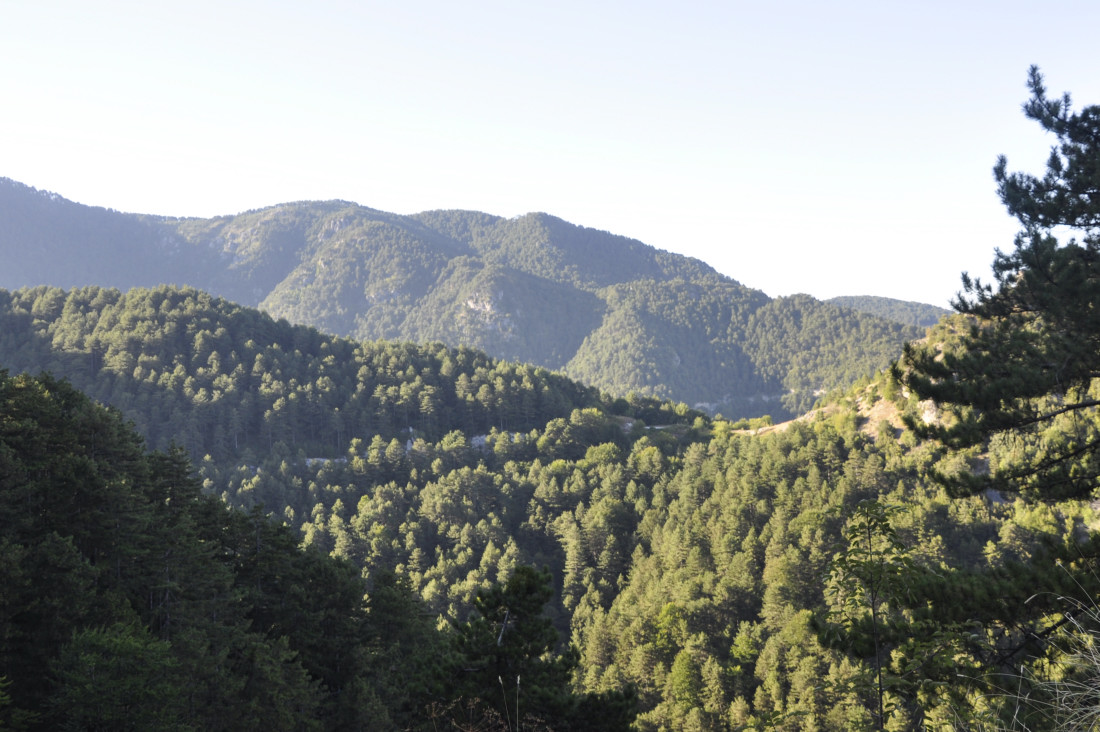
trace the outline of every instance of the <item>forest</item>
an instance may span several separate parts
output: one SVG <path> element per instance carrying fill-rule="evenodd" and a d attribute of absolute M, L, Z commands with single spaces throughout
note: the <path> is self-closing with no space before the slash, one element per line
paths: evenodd
<path fill-rule="evenodd" d="M 875 373 L 853 373 L 796 419 L 726 418 L 639 392 L 606 392 L 545 368 L 495 359 L 474 348 L 333 336 L 191 288 L 35 287 L 0 294 L 0 683 L 0 729 L 786 730 L 1083 729 L 1100 721 L 1095 655 L 1100 517 L 1093 502 L 1100 465 L 1099 333 L 1089 314 L 1100 306 L 1100 201 L 1088 193 L 1100 163 L 1096 107 L 1074 112 L 1067 97 L 1051 99 L 1034 69 L 1026 113 L 1060 141 L 1043 177 L 994 169 L 1003 202 L 1022 225 L 1015 249 L 995 254 L 993 283 L 967 279 L 955 309 Z M 1057 241 L 1054 228 L 1071 227 L 1082 239 Z"/>
<path fill-rule="evenodd" d="M 636 393 L 679 402 L 731 417 L 793 417 L 812 406 L 818 392 L 844 386 L 889 364 L 906 340 L 919 337 L 930 306 L 871 297 L 824 303 L 806 295 L 772 298 L 721 275 L 702 262 L 539 213 L 509 219 L 468 211 L 437 211 L 402 217 L 342 201 L 290 203 L 214 219 L 178 219 L 133 215 L 83 206 L 0 178 L 0 256 L 15 263 L 0 270 L 0 287 L 11 289 L 48 285 L 71 289 L 92 286 L 126 290 L 170 283 L 191 287 L 293 322 L 363 341 L 385 339 L 472 347 L 495 358 L 538 365 L 615 394 Z"/>

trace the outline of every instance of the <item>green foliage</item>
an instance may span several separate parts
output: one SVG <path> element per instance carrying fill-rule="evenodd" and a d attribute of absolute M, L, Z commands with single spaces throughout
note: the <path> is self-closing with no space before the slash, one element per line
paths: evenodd
<path fill-rule="evenodd" d="M 0 362 L 15 370 L 47 370 L 69 379 L 94 397 L 126 411 L 151 445 L 165 450 L 175 441 L 197 460 L 208 454 L 218 459 L 271 453 L 276 447 L 327 457 L 344 450 L 352 434 L 381 434 L 389 440 L 413 430 L 436 439 L 457 423 L 470 434 L 486 433 L 492 428 L 525 431 L 578 408 L 602 404 L 601 395 L 540 368 L 492 361 L 482 353 L 434 344 L 356 343 L 285 323 L 192 290 L 162 287 L 125 293 L 91 287 L 66 293 L 48 287 L 0 294 Z"/>
<path fill-rule="evenodd" d="M 114 412 L 96 406 L 65 383 L 46 377 L 8 377 L 0 372 L 0 583 L 0 676 L 9 680 L 3 717 L 7 726 L 60 729 L 239 729 L 258 724 L 271 729 L 339 728 L 354 721 L 373 650 L 365 642 L 364 588 L 357 572 L 339 561 L 300 549 L 290 531 L 259 516 L 247 517 L 202 494 L 183 455 L 144 453 L 137 437 Z"/>
<path fill-rule="evenodd" d="M 558 634 L 543 609 L 554 595 L 550 571 L 519 565 L 506 582 L 496 584 L 476 595 L 474 616 L 459 628 L 455 639 L 458 655 L 454 671 L 465 696 L 495 710 L 509 725 L 529 727 L 540 722 L 558 730 L 583 729 L 627 730 L 636 713 L 630 693 L 574 695 L 569 682 L 578 662 L 575 649 L 560 650 Z"/>
<path fill-rule="evenodd" d="M 1094 550 L 1084 539 L 1097 520 L 1084 504 L 1031 507 L 990 496 L 953 501 L 930 479 L 934 471 L 1011 461 L 1021 445 L 994 441 L 986 453 L 953 454 L 897 428 L 903 415 L 920 420 L 924 406 L 879 374 L 822 400 L 821 410 L 793 423 L 711 421 L 689 407 L 632 394 L 616 399 L 535 367 L 498 362 L 470 349 L 349 341 L 291 325 L 188 289 L 62 291 L 46 287 L 0 294 L 0 361 L 66 376 L 120 411 L 102 410 L 53 377 L 20 377 L 0 382 L 0 677 L 11 678 L 10 704 L 0 709 L 5 725 L 74 707 L 54 681 L 71 666 L 73 695 L 81 666 L 70 652 L 77 633 L 104 632 L 163 670 L 165 708 L 184 700 L 172 723 L 191 728 L 239 728 L 253 717 L 274 728 L 371 729 L 514 725 L 516 682 L 524 727 L 639 729 L 868 729 L 882 720 L 912 726 L 995 717 L 1007 708 L 989 694 L 1009 666 L 1040 674 L 1052 657 L 1039 638 L 1062 621 L 1055 599 L 1068 593 Z M 859 318 L 799 297 L 734 312 L 686 280 L 648 294 L 607 286 L 639 323 L 693 319 L 697 302 L 715 313 L 690 327 L 719 339 L 718 322 L 737 317 L 808 349 L 797 366 L 805 375 L 830 360 L 830 345 L 812 335 L 835 318 Z M 780 349 L 745 350 L 733 362 L 766 364 L 774 380 L 791 374 Z M 898 544 L 906 546 L 903 589 L 870 570 Z M 842 622 L 826 623 L 841 595 L 856 601 Z M 497 253 L 489 269 L 516 262 L 520 249 Z M 120 412 L 162 453 L 147 454 Z M 877 520 L 869 507 L 898 504 L 907 508 Z M 838 551 L 851 570 L 829 579 Z M 883 715 L 877 709 L 877 670 L 883 673 Z M 1051 572 L 1057 558 L 1073 573 Z"/>
<path fill-rule="evenodd" d="M 467 689 L 466 696 L 497 706 L 496 699 L 500 700 L 500 711 L 506 719 L 519 719 L 525 712 L 544 719 L 557 719 L 567 716 L 571 712 L 570 676 L 577 659 L 570 653 L 552 655 L 558 644 L 558 636 L 550 620 L 542 612 L 553 595 L 550 573 L 519 565 L 507 581 L 479 592 L 475 600 L 475 615 L 460 628 L 456 639 L 460 660 L 456 673 L 463 674 L 462 686 Z"/>
<path fill-rule="evenodd" d="M 885 729 L 887 709 L 885 705 L 886 691 L 883 669 L 883 627 L 893 601 L 903 595 L 913 567 L 909 553 L 891 523 L 891 515 L 903 509 L 897 506 L 886 506 L 875 500 L 870 499 L 859 502 L 843 530 L 847 548 L 835 556 L 830 570 L 829 589 L 833 595 L 834 611 L 841 626 L 850 634 L 858 622 L 869 614 L 873 653 L 871 657 L 875 673 L 873 718 L 877 729 Z"/>
<path fill-rule="evenodd" d="M 325 459 L 279 447 L 262 457 L 203 458 L 199 474 L 206 491 L 253 512 L 231 514 L 201 493 L 181 452 L 146 455 L 114 415 L 93 406 L 58 381 L 22 378 L 4 383 L 4 527 L 0 627 L 5 627 L 0 672 L 12 680 L 12 709 L 47 712 L 54 689 L 42 674 L 79 631 L 126 625 L 169 647 L 171 684 L 189 690 L 179 724 L 208 729 L 255 713 L 277 728 L 305 714 L 325 728 L 429 728 L 434 723 L 515 719 L 515 674 L 519 669 L 521 717 L 583 728 L 583 719 L 599 719 L 606 728 L 646 729 L 714 728 L 751 724 L 792 728 L 852 729 L 873 723 L 863 710 L 879 655 L 861 645 L 871 625 L 853 614 L 843 644 L 823 643 L 812 618 L 826 606 L 831 559 L 845 543 L 845 517 L 869 498 L 910 507 L 889 519 L 896 539 L 910 548 L 915 568 L 905 593 L 894 593 L 882 619 L 882 666 L 886 679 L 885 701 L 914 721 L 957 712 L 990 688 L 979 683 L 941 694 L 947 674 L 965 666 L 977 678 L 1032 657 L 1019 641 L 1057 610 L 1030 597 L 1039 586 L 1052 596 L 1069 591 L 1015 565 L 1042 557 L 1041 542 L 1064 545 L 1066 558 L 1091 515 L 1070 505 L 1040 513 L 1021 505 L 949 500 L 926 479 L 939 454 L 924 445 L 895 443 L 892 430 L 864 430 L 857 418 L 822 415 L 763 434 L 748 434 L 674 406 L 625 399 L 573 410 L 524 432 L 467 433 L 459 428 L 477 412 L 437 412 L 436 440 L 415 432 L 398 440 L 348 424 L 344 448 Z M 458 393 L 470 394 L 461 352 L 442 351 L 436 366 L 409 370 L 393 360 L 403 378 L 431 383 L 447 369 Z M 874 381 L 846 397 L 853 403 L 886 404 Z M 120 464 L 140 467 L 139 476 L 89 480 L 91 466 L 110 477 Z M 638 416 L 682 420 L 675 429 L 647 429 Z M 464 630 L 449 640 L 435 629 L 440 615 Z M 143 509 L 113 491 L 140 484 Z M 85 430 L 98 436 L 91 461 Z M 40 501 L 37 514 L 21 510 L 30 499 Z M 110 516 L 135 530 L 119 534 Z M 128 407 L 144 422 L 139 401 Z M 546 565 L 550 575 L 524 568 Z"/>
<path fill-rule="evenodd" d="M 542 368 L 497 361 L 468 347 L 346 341 L 183 287 L 0 290 L 0 364 L 47 375 L 0 377 L 0 726 L 19 729 L 457 729 L 840 730 L 1053 725 L 1056 716 L 1026 710 L 1001 692 L 1008 683 L 1040 703 L 1095 676 L 1054 642 L 1073 628 L 1066 597 L 1097 595 L 1097 516 L 1091 504 L 1053 499 L 1090 493 L 1097 474 L 1092 299 L 1096 247 L 1094 110 L 1049 100 L 1035 72 L 1027 112 L 1060 139 L 1044 179 L 996 171 L 1005 203 L 1025 226 L 1014 253 L 997 255 L 997 290 L 972 282 L 962 316 L 940 322 L 897 370 L 901 384 L 875 372 L 916 329 L 803 296 L 771 300 L 694 262 L 539 214 L 508 220 L 464 211 L 395 216 L 343 203 L 292 204 L 216 220 L 137 220 L 156 237 L 155 258 L 178 264 L 197 248 L 210 255 L 178 278 L 359 337 L 458 340 L 564 369 L 621 396 L 613 397 Z M 118 226 L 119 277 L 125 280 L 132 218 L 67 207 L 87 227 Z M 9 183 L 0 197 L 46 211 L 57 201 Z M 731 423 L 654 396 L 733 406 Z M 1009 501 L 989 486 L 1022 488 L 1046 504 Z M 937 481 L 946 475 L 975 495 L 952 500 Z M 786 425 L 760 415 L 801 413 L 817 401 L 820 409 Z M 1055 242 L 1053 230 L 1067 226 L 1083 232 L 1083 242 Z"/>
<path fill-rule="evenodd" d="M 1072 113 L 1069 97 L 1048 99 L 1041 75 L 1033 66 L 1028 77 L 1031 97 L 1024 107 L 1025 114 L 1057 138 L 1043 177 L 1007 172 L 1007 161 L 1000 157 L 994 172 L 1002 201 L 1021 226 L 1013 251 L 997 253 L 993 265 L 994 285 L 964 278 L 965 294 L 955 306 L 969 317 L 927 345 L 907 347 L 900 378 L 921 399 L 931 399 L 949 414 L 945 421 L 913 426 L 955 448 L 980 445 L 994 435 L 1019 440 L 1021 446 L 986 475 L 960 477 L 954 482 L 957 492 L 973 492 L 993 487 L 1050 499 L 1092 494 L 1100 469 L 1100 432 L 1096 424 L 1097 399 L 1093 384 L 1099 374 L 1100 333 L 1093 315 L 1100 301 L 1097 251 L 1100 246 L 1100 204 L 1096 183 L 1100 166 L 1100 107 L 1088 107 Z M 1067 241 L 1058 241 L 1065 231 L 1073 236 Z"/>
<path fill-rule="evenodd" d="M 154 639 L 141 628 L 130 625 L 116 624 L 103 629 L 91 628 L 76 633 L 71 642 L 62 647 L 52 665 L 55 678 L 55 690 L 50 700 L 48 717 L 57 730 L 176 730 L 189 728 L 182 721 L 186 706 L 183 691 L 176 675 L 177 666 L 168 643 Z"/>
<path fill-rule="evenodd" d="M 189 248 L 180 249 L 178 237 L 155 221 L 102 208 L 79 205 L 53 194 L 26 186 L 6 178 L 0 178 L 0 217 L 5 222 L 0 231 L 0 255 L 5 263 L 0 275 L 0 287 L 14 288 L 47 283 L 67 288 L 96 284 L 108 287 L 130 287 L 136 284 L 154 285 L 162 281 L 196 281 L 216 271 L 207 257 L 196 256 Z"/>
<path fill-rule="evenodd" d="M 201 289 L 240 304 L 261 307 L 273 316 L 361 340 L 398 339 L 419 343 L 438 341 L 565 372 L 575 379 L 622 396 L 631 392 L 688 403 L 736 417 L 789 417 L 812 406 L 816 393 L 845 385 L 847 379 L 884 367 L 920 329 L 802 297 L 774 301 L 695 260 L 656 250 L 637 241 L 574 225 L 541 213 L 508 220 L 475 212 L 449 211 L 399 216 L 340 201 L 291 203 L 215 219 L 170 219 L 91 209 L 0 179 L 0 217 L 9 223 L 0 234 L 0 251 L 11 264 L 0 276 L 1 287 L 22 287 L 50 283 L 66 287 L 113 286 L 126 290 L 172 282 Z"/>
<path fill-rule="evenodd" d="M 826 391 L 847 386 L 889 365 L 898 354 L 894 344 L 906 342 L 921 335 L 921 330 L 819 301 L 805 295 L 774 299 L 753 314 L 748 323 L 745 349 L 750 354 L 759 374 L 771 384 L 781 385 L 780 400 L 790 415 L 808 411 Z"/>
<path fill-rule="evenodd" d="M 951 310 L 929 304 L 898 300 L 884 297 L 862 296 L 842 296 L 828 299 L 826 303 L 855 310 L 907 325 L 929 328 L 951 313 Z"/>

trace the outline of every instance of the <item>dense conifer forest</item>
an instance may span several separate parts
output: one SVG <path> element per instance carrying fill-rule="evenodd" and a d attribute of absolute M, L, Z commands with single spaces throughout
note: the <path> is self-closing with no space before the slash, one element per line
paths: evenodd
<path fill-rule="evenodd" d="M 122 290 L 96 286 L 0 289 L 0 728 L 16 729 L 799 730 L 1078 729 L 1096 726 L 1099 519 L 1093 502 L 1100 458 L 1095 311 L 1097 274 L 1096 110 L 1049 98 L 1035 70 L 1027 114 L 1060 139 L 1044 178 L 996 170 L 1002 197 L 1023 228 L 1015 251 L 996 255 L 994 284 L 966 280 L 958 309 L 896 355 L 889 369 L 842 371 L 846 385 L 821 395 L 796 419 L 724 418 L 639 391 L 607 392 L 542 367 L 498 360 L 470 347 L 337 337 L 182 285 Z M 825 353 L 811 338 L 841 322 L 877 334 L 880 321 L 808 303 L 797 318 L 771 301 L 746 316 L 761 331 L 788 333 L 808 374 Z M 622 313 L 678 312 L 693 284 L 658 287 Z M 470 215 L 436 214 L 432 229 L 478 241 Z M 597 282 L 608 302 L 638 296 L 631 288 Z M 1082 240 L 1057 243 L 1050 231 L 1068 225 Z M 531 250 L 497 252 L 504 263 Z M 534 260 L 529 272 L 562 265 Z"/>
<path fill-rule="evenodd" d="M 934 325 L 951 311 L 937 306 L 898 300 L 890 298 L 861 296 L 842 296 L 828 299 L 827 303 L 879 316 L 897 322 L 926 328 Z"/>
<path fill-rule="evenodd" d="M 911 314 L 929 306 L 862 297 L 851 307 L 800 296 L 773 299 L 714 271 L 702 262 L 649 247 L 640 242 L 535 213 L 510 220 L 470 211 L 438 211 L 403 217 L 341 201 L 292 203 L 214 219 L 179 219 L 133 215 L 83 206 L 0 178 L 0 256 L 14 264 L 0 270 L 0 287 L 15 289 L 28 286 L 151 288 L 167 283 L 190 286 L 322 331 L 368 341 L 381 339 L 469 346 L 497 358 L 539 365 L 620 396 L 633 393 L 676 401 L 736 418 L 762 416 L 786 418 L 807 410 L 820 394 L 887 366 L 906 340 L 920 336 L 929 323 L 913 324 Z"/>
<path fill-rule="evenodd" d="M 242 629 L 260 630 L 294 672 L 302 707 L 266 724 L 297 728 L 299 712 L 330 728 L 461 726 L 461 714 L 506 727 L 514 709 L 491 681 L 467 681 L 449 665 L 491 650 L 499 634 L 520 630 L 494 612 L 518 572 L 542 631 L 499 664 L 549 663 L 543 691 L 535 671 L 520 674 L 520 710 L 554 729 L 581 728 L 607 711 L 606 729 L 633 721 L 638 729 L 724 729 L 748 724 L 845 729 L 874 725 L 872 670 L 883 666 L 895 719 L 934 720 L 996 713 L 1015 702 L 992 695 L 1036 628 L 1056 618 L 1076 576 L 1041 571 L 1037 556 L 1068 565 L 1096 519 L 1087 505 L 1037 506 L 985 497 L 953 500 L 931 477 L 961 460 L 903 430 L 902 419 L 928 409 L 884 374 L 863 380 L 795 423 L 714 420 L 685 406 L 640 397 L 614 398 L 541 369 L 495 361 L 470 349 L 340 340 L 189 289 L 162 287 L 154 290 L 36 289 L 2 293 L 0 361 L 19 371 L 43 367 L 54 377 L 9 379 L 9 392 L 74 403 L 130 446 L 122 462 L 146 464 L 139 473 L 100 480 L 147 492 L 169 480 L 155 471 L 169 468 L 187 497 L 167 504 L 199 507 L 235 529 L 194 526 L 200 537 L 239 532 L 286 554 L 253 562 L 301 562 L 306 568 L 279 570 L 267 597 L 234 598 Z M 224 575 L 225 593 L 241 582 L 241 550 L 202 539 L 192 577 L 136 557 L 131 592 L 106 611 L 78 612 L 50 633 L 117 633 L 92 643 L 136 643 L 171 668 L 187 668 L 153 613 L 156 593 L 209 593 L 185 585 Z M 18 546 L 43 548 L 42 535 L 71 543 L 89 578 L 72 591 L 116 592 L 98 549 L 81 545 L 88 507 L 122 498 L 77 494 L 61 515 Z M 55 696 L 70 693 L 51 675 L 29 681 L 19 665 L 9 667 L 9 719 L 26 711 L 51 724 L 62 718 Z M 879 589 L 883 648 L 873 652 L 857 557 L 874 562 L 887 536 L 899 576 Z M 297 638 L 307 616 L 334 634 L 359 634 L 356 667 Z M 164 508 L 146 495 L 129 520 L 137 547 L 171 546 L 140 531 L 182 532 L 140 513 Z M 94 431 L 41 439 L 79 451 L 94 443 L 98 462 L 116 454 Z M 376 602 L 394 603 L 411 637 L 371 628 Z M 8 439 L 52 407 L 4 408 Z M 346 605 L 322 608 L 286 606 L 300 592 L 302 604 L 337 594 Z M 71 651 L 59 639 L 36 669 L 64 663 Z M 174 711 L 173 724 L 206 729 L 213 721 Z M 296 618 L 252 620 L 266 602 Z M 97 408 L 55 377 L 63 377 L 118 412 Z M 398 658 L 401 675 L 377 676 L 379 659 Z M 311 572 L 346 583 L 339 592 L 314 586 Z M 852 528 L 880 512 L 884 518 L 866 538 Z M 143 454 L 121 415 L 159 452 Z M 81 423 L 59 418 L 40 429 L 78 430 Z M 225 706 L 264 704 L 241 696 L 221 700 Z M 22 651 L 15 637 L 4 651 L 13 659 Z M 188 629 L 208 642 L 215 629 Z M 22 466 L 23 447 L 5 443 Z"/>

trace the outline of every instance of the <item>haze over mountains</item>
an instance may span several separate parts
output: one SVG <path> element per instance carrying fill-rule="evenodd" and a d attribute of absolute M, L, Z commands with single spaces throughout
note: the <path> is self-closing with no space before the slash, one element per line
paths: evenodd
<path fill-rule="evenodd" d="M 362 340 L 390 339 L 474 346 L 496 357 L 544 366 L 616 394 L 637 393 L 684 402 L 735 417 L 769 414 L 783 418 L 809 408 L 822 391 L 843 386 L 886 365 L 945 310 L 880 298 L 842 298 L 826 303 L 805 295 L 773 298 L 720 274 L 701 261 L 661 251 L 631 239 L 574 225 L 542 212 L 509 219 L 472 211 L 432 211 L 404 217 L 341 201 L 291 203 L 214 219 L 187 219 L 131 214 L 84 206 L 3 178 L 0 182 L 0 252 L 7 263 L 0 275 L 0 287 L 99 285 L 124 289 L 170 284 L 189 285 L 288 320 Z"/>

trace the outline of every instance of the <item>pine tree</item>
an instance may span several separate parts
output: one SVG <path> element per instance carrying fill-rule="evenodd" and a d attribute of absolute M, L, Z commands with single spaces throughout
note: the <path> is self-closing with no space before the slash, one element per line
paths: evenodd
<path fill-rule="evenodd" d="M 528 729 L 538 720 L 560 730 L 585 729 L 628 730 L 636 713 L 636 700 L 632 689 L 580 696 L 573 694 L 569 681 L 579 659 L 573 648 L 558 652 L 558 635 L 544 610 L 553 594 L 550 572 L 520 565 L 508 580 L 479 593 L 475 601 L 477 615 L 458 629 L 455 686 L 466 699 L 477 699 L 484 718 L 503 718 L 510 730 L 513 724 Z"/>
<path fill-rule="evenodd" d="M 1009 172 L 1003 155 L 993 169 L 1002 202 L 1021 225 L 1013 251 L 995 253 L 993 285 L 963 275 L 964 292 L 953 305 L 967 317 L 954 325 L 955 332 L 926 344 L 909 346 L 895 375 L 920 399 L 931 399 L 950 414 L 946 420 L 929 424 L 911 418 L 910 427 L 958 449 L 981 444 L 991 436 L 1005 434 L 1023 440 L 1023 448 L 989 475 L 943 476 L 957 493 L 975 493 L 990 487 L 1031 492 L 1045 499 L 1090 495 L 1100 473 L 1100 434 L 1095 415 L 1100 396 L 1091 386 L 1100 373 L 1100 105 L 1072 112 L 1069 94 L 1057 99 L 1048 98 L 1041 74 L 1032 66 L 1028 81 L 1031 97 L 1023 106 L 1024 114 L 1057 138 L 1043 176 Z"/>

